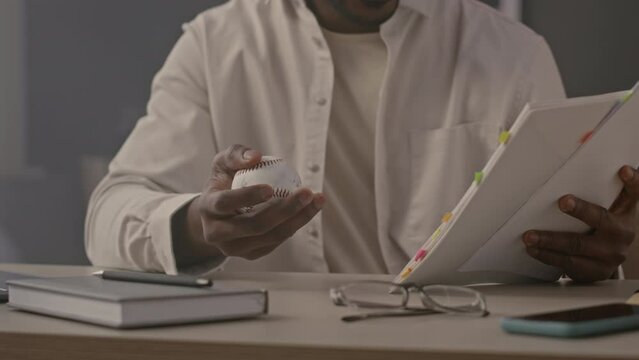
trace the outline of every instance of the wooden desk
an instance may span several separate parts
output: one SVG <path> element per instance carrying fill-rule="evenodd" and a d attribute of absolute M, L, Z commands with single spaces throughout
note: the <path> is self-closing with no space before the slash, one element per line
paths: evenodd
<path fill-rule="evenodd" d="M 271 304 L 270 315 L 258 320 L 194 325 L 138 330 L 115 330 L 20 312 L 0 305 L 0 359 L 153 359 L 198 359 L 360 359 L 364 360 L 433 358 L 438 359 L 618 359 L 639 357 L 639 331 L 587 339 L 569 340 L 512 335 L 502 332 L 498 323 L 501 316 L 552 310 L 624 300 L 639 288 L 639 281 L 608 281 L 589 286 L 550 284 L 527 286 L 500 286 L 482 287 L 493 315 L 487 318 L 472 318 L 443 315 L 369 320 L 357 323 L 342 323 L 339 317 L 353 310 L 333 306 L 328 297 L 328 287 L 359 279 L 388 279 L 390 277 L 310 274 L 292 274 L 218 273 L 213 276 L 218 282 L 236 286 L 263 287 L 270 291 Z M 67 276 L 88 274 L 97 269 L 86 267 L 0 265 L 0 270 L 20 272 L 44 276 Z"/>

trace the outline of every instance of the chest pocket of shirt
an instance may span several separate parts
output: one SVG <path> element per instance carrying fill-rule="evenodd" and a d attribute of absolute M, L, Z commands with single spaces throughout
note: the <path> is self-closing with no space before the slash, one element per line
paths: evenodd
<path fill-rule="evenodd" d="M 501 128 L 498 124 L 474 123 L 466 123 L 450 127 L 431 130 L 421 129 L 412 129 L 409 134 L 410 156 L 410 185 L 407 214 L 400 239 L 405 239 L 404 249 L 409 252 L 415 251 L 438 226 L 444 213 L 452 210 L 474 179 L 474 173 L 482 169 L 498 145 L 498 138 Z"/>

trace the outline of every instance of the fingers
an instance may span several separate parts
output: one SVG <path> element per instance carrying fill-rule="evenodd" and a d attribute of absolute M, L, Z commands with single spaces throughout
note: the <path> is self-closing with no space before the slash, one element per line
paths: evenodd
<path fill-rule="evenodd" d="M 273 198 L 273 188 L 267 185 L 258 185 L 239 189 L 231 190 L 233 179 L 237 171 L 257 165 L 262 157 L 261 153 L 241 145 L 233 145 L 215 156 L 212 165 L 212 175 L 199 202 L 203 231 L 206 241 L 214 245 L 225 255 L 254 259 L 268 254 L 314 217 L 322 208 L 324 201 L 323 194 L 313 194 L 311 190 L 305 188 L 299 189 L 285 199 Z M 254 211 L 238 215 L 238 209 L 253 207 Z"/>
<path fill-rule="evenodd" d="M 529 255 L 546 264 L 562 268 L 574 281 L 589 282 L 602 280 L 610 277 L 617 267 L 625 261 L 628 247 L 632 240 L 623 236 L 616 237 L 609 234 L 596 231 L 589 235 L 565 232 L 529 231 L 523 235 L 523 240 L 526 245 L 526 250 Z"/>
<path fill-rule="evenodd" d="M 234 217 L 225 222 L 219 231 L 218 235 L 225 239 L 235 239 L 245 237 L 258 237 L 263 236 L 270 232 L 278 226 L 288 220 L 296 216 L 310 204 L 314 201 L 314 194 L 308 189 L 303 188 L 298 190 L 288 197 L 283 199 L 273 199 L 260 208 L 254 211 Z"/>
<path fill-rule="evenodd" d="M 570 278 L 579 282 L 590 282 L 608 279 L 616 267 L 611 265 L 603 264 L 593 259 L 577 256 L 568 255 L 550 250 L 529 247 L 526 250 L 529 255 L 545 264 L 563 269 Z"/>
<path fill-rule="evenodd" d="M 274 250 L 285 241 L 291 237 L 302 227 L 306 224 L 320 211 L 324 204 L 325 200 L 323 194 L 317 194 L 312 197 L 311 202 L 306 205 L 293 216 L 263 234 L 236 239 L 231 239 L 220 244 L 218 247 L 225 255 L 230 256 L 242 257 L 248 260 L 253 260 L 266 255 Z"/>
<path fill-rule="evenodd" d="M 229 147 L 224 151 L 217 154 L 214 158 L 212 165 L 212 170 L 211 181 L 209 185 L 211 191 L 230 189 L 234 175 L 239 170 L 252 167 L 258 163 L 261 159 L 262 155 L 257 151 L 244 146 L 235 144 Z"/>
<path fill-rule="evenodd" d="M 254 236 L 266 234 L 280 224 L 292 218 L 309 205 L 314 199 L 314 195 L 310 189 L 302 188 L 297 190 L 289 196 L 282 199 L 275 199 L 265 206 L 250 213 L 235 217 L 233 221 L 240 230 L 241 228 L 242 236 Z"/>
<path fill-rule="evenodd" d="M 607 209 L 580 199 L 572 195 L 566 195 L 559 199 L 559 207 L 561 211 L 580 220 L 595 229 L 607 231 L 615 228 L 612 222 L 611 216 Z"/>
<path fill-rule="evenodd" d="M 618 174 L 624 185 L 624 187 L 619 195 L 609 210 L 616 214 L 620 214 L 635 211 L 639 197 L 639 171 L 638 171 L 630 166 L 624 166 L 619 170 Z"/>
<path fill-rule="evenodd" d="M 237 215 L 239 210 L 246 207 L 251 207 L 264 202 L 272 198 L 273 194 L 273 188 L 268 185 L 255 185 L 239 189 L 231 190 L 222 190 L 204 194 L 201 202 L 200 200 L 200 213 L 206 216 L 216 218 L 225 218 L 230 216 Z"/>
<path fill-rule="evenodd" d="M 313 197 L 313 201 L 294 216 L 282 223 L 266 234 L 266 238 L 271 240 L 274 243 L 290 238 L 302 227 L 308 223 L 323 207 L 325 200 L 323 194 L 318 194 Z"/>
<path fill-rule="evenodd" d="M 209 221 L 205 221 L 205 236 L 208 241 L 218 244 L 223 242 L 240 238 L 263 235 L 269 232 L 282 223 L 295 216 L 312 202 L 314 202 L 314 196 L 310 189 L 302 188 L 286 198 L 273 198 L 262 205 L 261 209 L 244 214 L 238 215 L 235 210 L 247 206 L 251 206 L 250 202 L 245 202 L 243 206 L 235 198 L 228 200 L 236 190 L 212 193 L 210 194 L 215 200 L 206 211 L 205 214 Z M 258 201 L 259 197 L 252 198 L 252 195 L 247 198 Z"/>
<path fill-rule="evenodd" d="M 624 188 L 609 210 L 602 207 L 580 199 L 572 195 L 567 195 L 559 199 L 559 207 L 561 211 L 589 225 L 594 230 L 587 234 L 583 234 L 563 232 L 531 231 L 525 233 L 523 238 L 528 254 L 546 264 L 562 268 L 572 279 L 579 281 L 595 281 L 609 278 L 618 265 L 622 264 L 625 260 L 628 249 L 635 237 L 635 231 L 636 225 L 634 216 L 639 198 L 639 176 L 636 170 L 628 166 L 619 169 L 619 176 L 624 184 Z"/>
<path fill-rule="evenodd" d="M 601 206 L 593 204 L 570 195 L 566 195 L 559 200 L 559 208 L 565 213 L 584 222 L 602 235 L 603 240 L 607 239 L 629 245 L 635 237 L 634 209 L 632 213 L 614 214 Z"/>
<path fill-rule="evenodd" d="M 625 260 L 625 248 L 624 244 L 617 244 L 611 241 L 604 241 L 595 236 L 589 236 L 584 234 L 565 232 L 529 231 L 523 235 L 523 240 L 527 247 L 550 251 L 570 256 L 585 257 L 599 261 L 616 265 L 623 263 Z"/>

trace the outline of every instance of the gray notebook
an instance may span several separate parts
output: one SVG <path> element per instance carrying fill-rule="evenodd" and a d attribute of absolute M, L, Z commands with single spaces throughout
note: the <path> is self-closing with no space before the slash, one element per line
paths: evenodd
<path fill-rule="evenodd" d="M 25 275 L 16 273 L 0 271 L 0 304 L 6 303 L 8 300 L 8 295 L 6 282 L 10 280 L 16 280 L 23 279 L 36 278 L 33 276 Z"/>
<path fill-rule="evenodd" d="M 195 288 L 104 280 L 94 276 L 62 278 L 16 280 L 7 282 L 9 289 L 9 305 L 22 310 L 118 328 L 129 328 L 225 320 L 254 317 L 267 313 L 268 307 L 267 292 L 259 289 L 226 289 L 216 286 L 209 288 Z"/>

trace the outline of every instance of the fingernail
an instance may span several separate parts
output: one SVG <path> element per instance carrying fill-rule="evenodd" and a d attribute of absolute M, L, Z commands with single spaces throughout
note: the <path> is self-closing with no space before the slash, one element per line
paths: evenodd
<path fill-rule="evenodd" d="M 259 153 L 255 150 L 248 150 L 243 153 L 243 158 L 248 161 L 249 160 L 251 160 L 259 155 Z"/>
<path fill-rule="evenodd" d="M 620 174 L 621 177 L 624 182 L 628 182 L 629 181 L 633 178 L 634 174 L 634 172 L 630 167 L 626 166 L 622 169 L 622 170 Z"/>
<path fill-rule="evenodd" d="M 312 199 L 313 195 L 310 193 L 306 191 L 304 192 L 303 192 L 299 195 L 298 199 L 301 204 L 305 206 L 309 204 Z"/>
<path fill-rule="evenodd" d="M 534 246 L 538 244 L 539 242 L 539 237 L 538 233 L 534 232 L 529 232 L 524 235 L 524 243 L 529 246 Z"/>
<path fill-rule="evenodd" d="M 573 211 L 576 205 L 576 200 L 572 197 L 568 197 L 561 200 L 559 205 L 560 209 L 564 212 L 569 212 Z"/>
<path fill-rule="evenodd" d="M 325 203 L 325 197 L 323 194 L 319 194 L 318 196 L 314 198 L 314 205 L 316 209 L 317 210 L 321 210 L 323 207 Z"/>

